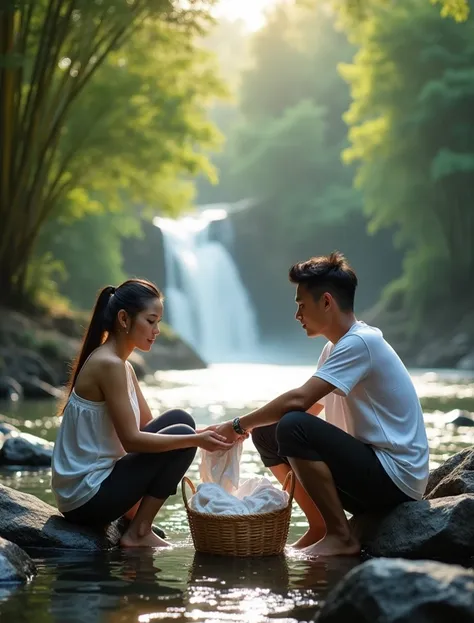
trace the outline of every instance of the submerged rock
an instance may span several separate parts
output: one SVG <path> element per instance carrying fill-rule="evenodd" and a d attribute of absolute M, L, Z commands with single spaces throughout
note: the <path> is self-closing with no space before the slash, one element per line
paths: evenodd
<path fill-rule="evenodd" d="M 459 623 L 471 623 L 474 619 L 474 572 L 458 566 L 426 561 L 414 561 L 378 559 L 366 562 L 353 570 L 331 591 L 321 610 L 313 620 L 318 623 L 338 623 L 342 622 L 359 623 L 443 623 L 450 620 Z"/>
<path fill-rule="evenodd" d="M 50 466 L 54 444 L 28 433 L 24 433 L 17 431 L 11 431 L 4 439 L 3 444 L 0 450 L 0 465 L 12 465 L 42 467 Z"/>
<path fill-rule="evenodd" d="M 0 484 L 0 536 L 22 547 L 40 547 L 98 551 L 108 549 L 118 545 L 124 529 L 124 522 L 120 521 L 114 522 L 105 529 L 95 529 L 78 526 L 67 521 L 63 517 L 55 508 L 32 495 L 16 491 Z"/>
<path fill-rule="evenodd" d="M 448 496 L 460 495 L 466 493 L 474 494 L 474 448 L 466 448 L 449 458 L 445 463 L 430 473 L 425 494 L 425 499 L 433 499 Z"/>
<path fill-rule="evenodd" d="M 459 409 L 455 409 L 445 414 L 444 418 L 445 422 L 459 427 L 466 427 L 464 426 L 473 427 L 474 425 L 474 419 L 469 412 Z"/>
<path fill-rule="evenodd" d="M 0 415 L 0 433 L 5 436 L 13 432 L 21 433 L 20 429 L 13 425 L 4 421 L 5 417 L 5 416 Z"/>
<path fill-rule="evenodd" d="M 399 505 L 388 513 L 368 513 L 352 517 L 350 521 L 354 530 L 368 554 L 372 556 L 383 557 L 425 558 L 450 562 L 459 562 L 474 556 L 474 495 L 466 494 L 456 496 L 409 502 Z"/>
<path fill-rule="evenodd" d="M 0 537 L 0 584 L 9 583 L 25 582 L 31 579 L 36 573 L 36 569 L 34 564 L 30 557 L 17 545 Z"/>

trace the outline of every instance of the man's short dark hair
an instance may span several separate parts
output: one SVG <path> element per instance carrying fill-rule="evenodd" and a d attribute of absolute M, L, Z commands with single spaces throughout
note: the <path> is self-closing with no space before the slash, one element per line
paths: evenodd
<path fill-rule="evenodd" d="M 289 280 L 295 284 L 303 284 L 310 292 L 315 300 L 319 299 L 324 292 L 329 292 L 334 298 L 342 311 L 348 312 L 354 310 L 354 303 L 355 291 L 358 283 L 357 276 L 342 253 L 336 251 L 327 256 L 314 257 L 306 261 L 297 263 L 289 269 Z"/>

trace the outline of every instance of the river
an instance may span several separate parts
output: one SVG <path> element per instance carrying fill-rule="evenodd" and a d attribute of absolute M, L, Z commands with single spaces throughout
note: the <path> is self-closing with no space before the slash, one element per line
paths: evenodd
<path fill-rule="evenodd" d="M 287 623 L 310 621 L 333 585 L 359 561 L 350 559 L 340 560 L 310 561 L 288 551 L 281 557 L 242 560 L 198 555 L 193 549 L 181 495 L 169 499 L 158 521 L 174 544 L 170 550 L 158 552 L 118 550 L 100 554 L 37 551 L 31 553 L 38 568 L 38 576 L 25 587 L 0 589 L 0 621 L 15 623 L 147 623 L 163 621 L 227 623 L 231 621 Z M 216 422 L 247 412 L 287 389 L 302 384 L 312 373 L 311 367 L 234 364 L 221 364 L 200 371 L 159 372 L 153 382 L 143 383 L 143 390 L 155 414 L 172 407 L 186 408 L 200 424 Z M 431 468 L 438 466 L 455 452 L 474 443 L 474 427 L 456 427 L 450 423 L 454 408 L 474 412 L 474 387 L 471 374 L 446 371 L 413 371 L 412 375 L 423 406 L 431 451 Z M 47 402 L 25 402 L 14 404 L 0 403 L 0 412 L 20 421 L 22 429 L 54 441 L 58 420 L 54 415 L 54 404 Z M 0 483 L 35 495 L 52 504 L 49 470 L 33 471 L 8 470 L 0 473 Z M 241 465 L 242 478 L 266 473 L 250 440 L 246 440 Z M 305 523 L 299 509 L 294 505 L 289 543 L 305 531 Z M 198 456 L 188 475 L 197 483 Z"/>

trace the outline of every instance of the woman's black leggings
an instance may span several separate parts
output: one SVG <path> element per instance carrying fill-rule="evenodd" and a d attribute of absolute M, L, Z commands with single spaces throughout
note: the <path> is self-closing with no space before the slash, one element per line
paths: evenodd
<path fill-rule="evenodd" d="M 78 508 L 64 513 L 65 518 L 74 523 L 88 525 L 105 525 L 125 514 L 143 497 L 148 495 L 162 500 L 176 493 L 177 486 L 194 459 L 196 447 L 182 449 L 156 453 L 128 453 L 117 461 L 111 473 L 102 483 L 99 490 L 93 498 Z M 152 420 L 143 430 L 147 432 L 181 435 L 195 434 L 195 423 L 192 417 L 183 410 L 173 409 Z"/>
<path fill-rule="evenodd" d="M 363 443 L 346 432 L 316 416 L 303 412 L 291 412 L 284 415 L 278 423 L 254 429 L 251 436 L 265 466 L 270 467 L 285 463 L 289 464 L 288 458 L 325 462 L 333 477 L 343 508 L 352 514 L 394 506 L 412 499 L 399 489 L 386 472 L 371 446 Z"/>

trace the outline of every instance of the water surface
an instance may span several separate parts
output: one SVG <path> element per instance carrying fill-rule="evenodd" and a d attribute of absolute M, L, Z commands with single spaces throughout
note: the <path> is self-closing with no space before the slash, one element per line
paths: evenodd
<path fill-rule="evenodd" d="M 15 623 L 146 623 L 154 621 L 213 622 L 245 621 L 250 623 L 310 621 L 330 588 L 359 561 L 354 559 L 309 561 L 288 551 L 283 556 L 260 559 L 239 559 L 215 557 L 197 554 L 193 549 L 181 494 L 170 499 L 157 520 L 175 546 L 164 552 L 118 550 L 99 554 L 72 552 L 30 551 L 40 572 L 28 586 L 0 590 L 0 620 Z M 158 373 L 153 383 L 143 384 L 143 390 L 155 414 L 170 408 L 181 407 L 190 411 L 198 423 L 205 424 L 231 418 L 263 404 L 283 391 L 304 383 L 312 373 L 312 368 L 302 366 L 232 365 L 217 365 L 207 370 Z M 431 451 L 431 467 L 437 466 L 455 452 L 474 443 L 474 428 L 453 426 L 450 422 L 453 408 L 474 411 L 474 388 L 471 375 L 454 372 L 415 371 L 413 376 L 424 410 Z M 48 402 L 0 404 L 0 412 L 19 421 L 24 430 L 54 440 L 58 421 L 54 414 L 54 404 Z M 0 474 L 0 482 L 16 489 L 36 495 L 49 503 L 54 503 L 49 483 L 50 470 L 30 471 L 7 470 Z M 249 439 L 245 443 L 241 466 L 241 478 L 267 474 Z M 305 522 L 299 509 L 294 505 L 290 530 L 289 543 L 305 531 Z M 198 455 L 188 474 L 193 482 L 198 482 Z"/>

